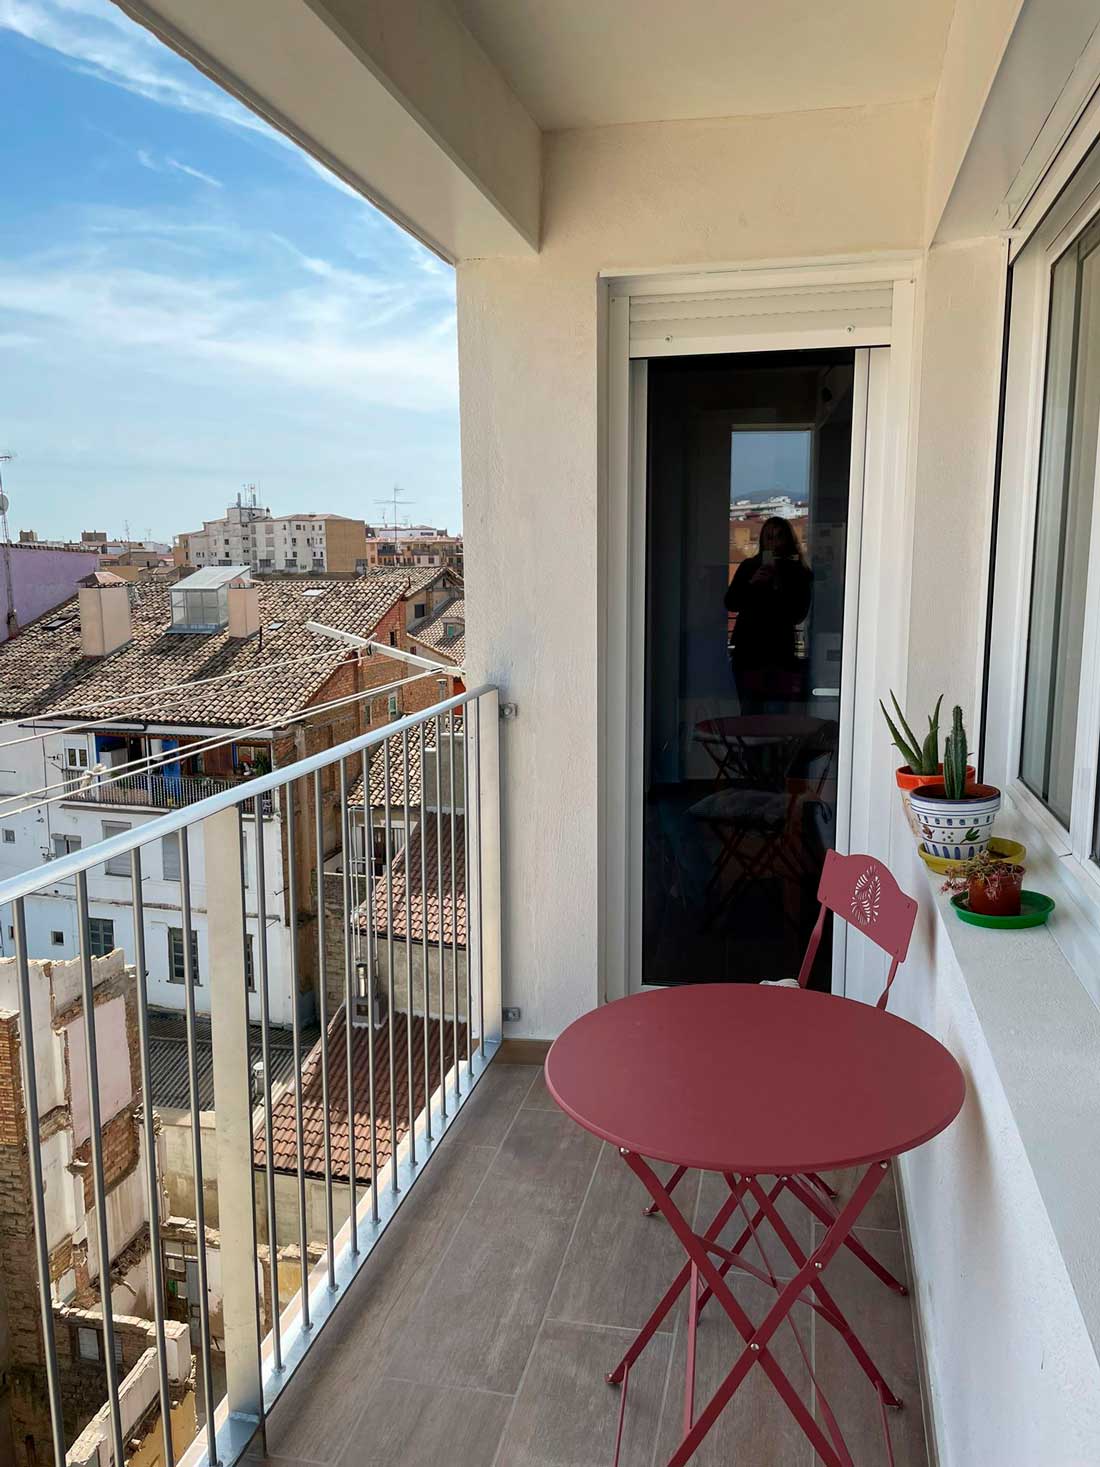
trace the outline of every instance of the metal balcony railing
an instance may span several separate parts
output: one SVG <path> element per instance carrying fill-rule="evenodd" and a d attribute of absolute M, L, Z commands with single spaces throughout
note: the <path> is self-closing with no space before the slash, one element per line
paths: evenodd
<path fill-rule="evenodd" d="M 41 1387 L 55 1467 L 94 1459 L 103 1467 L 126 1461 L 141 1414 L 151 1408 L 168 1467 L 234 1462 L 241 1457 L 485 1072 L 501 1038 L 499 805 L 496 688 L 482 686 L 279 770 L 231 786 L 0 885 L 0 919 L 14 928 L 16 957 L 0 961 L 0 979 L 18 1012 L 19 1075 L 34 1238 L 40 1358 L 24 1362 Z M 166 919 L 181 929 L 194 1218 L 166 1217 L 165 1149 L 158 1145 L 150 1044 L 149 927 L 166 916 L 143 903 L 143 852 L 168 836 L 179 837 L 180 907 Z M 87 1195 L 91 1200 L 75 1231 L 88 1239 L 88 1272 L 102 1280 L 126 1266 L 117 1147 L 116 1118 L 127 1108 L 140 1143 L 127 1223 L 139 1193 L 151 1260 L 151 1321 L 118 1315 L 106 1286 L 74 1298 L 73 1256 L 62 1235 Z M 88 873 L 129 859 L 132 937 L 123 959 L 100 957 Z M 69 977 L 27 943 L 47 887 L 57 927 L 57 884 L 71 879 L 78 952 Z M 371 776 L 381 764 L 387 862 L 380 877 L 371 861 L 342 860 L 337 895 L 322 874 L 334 852 L 371 850 Z M 273 1074 L 273 971 L 287 952 L 293 1058 L 290 1078 Z M 202 1102 L 197 1004 L 210 1008 L 214 1125 Z M 221 1294 L 214 1334 L 207 1208 L 217 1199 Z M 55 1185 L 68 1108 L 73 1177 L 90 1168 L 91 1188 Z M 183 1378 L 193 1384 L 197 1436 L 180 1451 L 178 1409 Z M 135 1019 L 136 1039 L 119 1038 L 119 1004 L 107 1002 L 106 969 Z M 102 1407 L 89 1404 L 87 1369 L 102 1370 Z M 196 973 L 196 919 L 205 916 L 204 971 Z M 66 1394 L 74 1361 L 84 1370 L 79 1401 Z M 288 1298 L 285 1264 L 296 1248 L 299 1273 Z M 302 1032 L 315 1017 L 321 1038 L 306 1054 Z M 259 1026 L 259 1056 L 249 1050 L 250 1002 Z M 155 1356 L 156 1403 L 147 1403 L 151 1348 Z M 395 816 L 408 835 L 400 853 L 391 837 Z M 188 1295 L 189 1330 L 178 1324 L 181 1291 Z M 347 793 L 361 777 L 365 798 L 353 808 Z M 244 858 L 246 828 L 256 864 L 249 879 Z M 129 1065 L 139 1089 L 130 1095 L 119 1067 Z M 40 1436 L 34 1450 L 39 1463 L 52 1455 Z M 210 1186 L 211 1135 L 216 1158 L 216 1192 Z M 279 869 L 266 878 L 280 841 Z M 316 1013 L 302 998 L 314 987 Z"/>
<path fill-rule="evenodd" d="M 177 775 L 147 772 L 113 776 L 109 772 L 102 778 L 96 778 L 74 790 L 72 798 L 85 803 L 100 805 L 177 809 L 192 805 L 211 796 L 235 789 L 248 781 L 252 776 Z M 266 799 L 263 813 L 270 816 L 273 807 L 270 796 Z"/>

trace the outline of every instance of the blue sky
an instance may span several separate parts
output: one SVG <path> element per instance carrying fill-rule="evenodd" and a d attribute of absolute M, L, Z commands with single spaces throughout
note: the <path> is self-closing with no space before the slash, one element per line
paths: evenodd
<path fill-rule="evenodd" d="M 457 527 L 461 517 L 453 271 L 105 0 L 0 0 L 0 210 L 0 446 L 19 455 L 4 471 L 13 527 L 66 536 L 87 527 L 164 538 L 221 513 L 243 484 L 254 482 L 275 513 L 314 509 L 378 518 L 395 481 L 406 489 L 409 518 Z"/>

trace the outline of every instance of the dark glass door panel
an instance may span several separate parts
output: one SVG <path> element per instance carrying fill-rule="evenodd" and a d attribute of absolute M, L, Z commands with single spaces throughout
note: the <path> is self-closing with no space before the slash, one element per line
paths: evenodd
<path fill-rule="evenodd" d="M 754 981 L 796 977 L 816 912 L 815 892 L 824 852 L 835 840 L 844 601 L 855 357 L 853 350 L 655 359 L 648 366 L 645 773 L 642 975 L 644 982 Z M 829 987 L 831 952 L 825 940 L 813 976 L 814 986 Z"/>

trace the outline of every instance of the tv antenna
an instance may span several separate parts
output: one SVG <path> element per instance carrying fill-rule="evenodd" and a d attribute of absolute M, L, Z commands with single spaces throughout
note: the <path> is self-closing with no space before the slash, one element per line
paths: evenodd
<path fill-rule="evenodd" d="M 9 506 L 9 501 L 3 489 L 2 478 L 0 478 L 0 543 L 2 543 L 6 592 L 6 622 L 8 636 L 13 635 L 18 626 L 14 600 L 14 591 L 11 560 L 10 534 L 7 513 Z M 0 466 L 9 463 L 15 459 L 15 452 L 8 450 L 0 450 Z"/>
<path fill-rule="evenodd" d="M 7 513 L 9 506 L 9 501 L 3 489 L 2 472 L 0 472 L 0 539 L 6 543 L 10 542 L 10 536 L 7 517 Z M 13 451 L 5 450 L 0 450 L 0 465 L 4 465 L 14 460 L 17 456 Z"/>
<path fill-rule="evenodd" d="M 395 533 L 399 527 L 399 501 L 402 496 L 406 495 L 407 491 L 395 483 L 390 498 L 376 501 L 376 502 L 387 507 L 392 507 L 393 519 L 392 527 Z M 383 521 L 383 529 L 387 528 Z"/>

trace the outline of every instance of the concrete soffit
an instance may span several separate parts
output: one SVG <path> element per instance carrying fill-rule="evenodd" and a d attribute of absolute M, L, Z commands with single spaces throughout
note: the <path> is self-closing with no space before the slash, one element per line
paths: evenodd
<path fill-rule="evenodd" d="M 486 255 L 533 255 L 537 251 L 541 194 L 541 133 L 498 72 L 448 8 L 434 0 L 380 0 L 370 8 L 338 0 L 115 0 L 117 6 L 449 263 Z"/>

